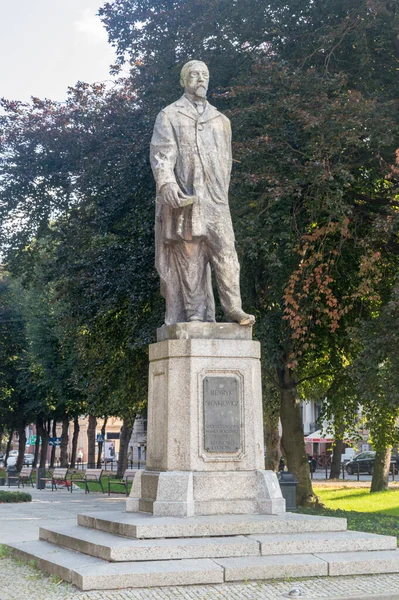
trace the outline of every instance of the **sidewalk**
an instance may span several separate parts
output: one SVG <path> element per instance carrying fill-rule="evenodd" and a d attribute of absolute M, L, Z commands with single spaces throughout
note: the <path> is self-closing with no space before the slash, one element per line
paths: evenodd
<path fill-rule="evenodd" d="M 364 600 L 373 599 L 377 600 L 399 599 L 399 574 L 366 576 L 319 578 L 211 585 L 125 590 L 118 591 L 82 592 L 69 585 L 44 575 L 33 567 L 8 557 L 4 552 L 0 554 L 0 600 L 185 600 L 283 600 L 292 589 L 300 589 L 303 600 Z M 24 488 L 32 495 L 33 503 L 15 504 L 0 504 L 0 543 L 5 545 L 9 541 L 25 541 L 38 539 L 39 526 L 66 523 L 76 524 L 76 515 L 80 512 L 100 510 L 125 510 L 125 497 L 121 495 L 108 496 L 96 493 L 85 494 L 81 491 L 71 494 L 65 490 L 51 491 Z"/>

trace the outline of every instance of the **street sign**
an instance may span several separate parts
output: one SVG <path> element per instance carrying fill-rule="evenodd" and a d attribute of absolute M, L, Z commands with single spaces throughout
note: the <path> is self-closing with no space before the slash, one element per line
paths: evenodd
<path fill-rule="evenodd" d="M 56 447 L 61 445 L 61 437 L 50 437 L 49 440 L 49 445 L 52 446 L 56 446 Z"/>
<path fill-rule="evenodd" d="M 97 442 L 104 442 L 104 435 L 101 434 L 97 434 L 96 438 Z"/>
<path fill-rule="evenodd" d="M 34 445 L 36 444 L 37 436 L 35 435 L 31 435 L 29 439 L 29 445 Z"/>

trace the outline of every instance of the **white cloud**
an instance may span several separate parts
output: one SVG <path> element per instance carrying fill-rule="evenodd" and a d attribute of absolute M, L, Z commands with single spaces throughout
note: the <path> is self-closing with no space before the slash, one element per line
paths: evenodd
<path fill-rule="evenodd" d="M 93 44 L 104 44 L 107 40 L 107 33 L 101 22 L 99 17 L 88 8 L 87 8 L 80 12 L 80 18 L 74 22 L 74 29 L 78 32 L 86 35 L 88 41 Z"/>

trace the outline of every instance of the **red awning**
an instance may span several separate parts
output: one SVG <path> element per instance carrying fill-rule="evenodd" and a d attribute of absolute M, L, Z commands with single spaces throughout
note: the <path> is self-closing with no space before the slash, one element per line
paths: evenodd
<path fill-rule="evenodd" d="M 305 442 L 308 443 L 331 443 L 334 441 L 332 436 L 328 434 L 324 434 L 321 430 L 319 430 L 310 434 L 304 438 Z"/>

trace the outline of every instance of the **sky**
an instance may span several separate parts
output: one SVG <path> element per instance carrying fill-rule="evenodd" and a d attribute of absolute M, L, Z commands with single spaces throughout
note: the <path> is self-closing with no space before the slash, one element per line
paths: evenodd
<path fill-rule="evenodd" d="M 0 97 L 15 100 L 29 101 L 31 96 L 61 101 L 66 99 L 68 86 L 74 86 L 77 81 L 96 82 L 113 80 L 109 73 L 109 65 L 115 63 L 115 53 L 112 47 L 108 44 L 106 31 L 96 13 L 105 0 L 0 0 Z"/>

